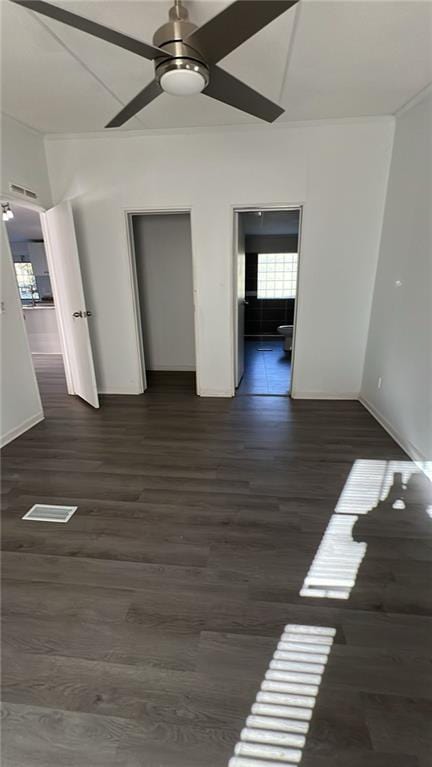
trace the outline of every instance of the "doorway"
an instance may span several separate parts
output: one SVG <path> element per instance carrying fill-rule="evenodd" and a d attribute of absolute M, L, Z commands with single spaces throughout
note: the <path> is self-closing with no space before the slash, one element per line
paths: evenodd
<path fill-rule="evenodd" d="M 67 200 L 46 211 L 37 206 L 18 201 L 2 203 L 7 240 L 17 285 L 17 301 L 21 306 L 29 349 L 39 388 L 41 394 L 55 392 L 77 395 L 91 406 L 98 408 L 99 403 L 88 324 L 88 318 L 92 314 L 85 305 L 84 294 L 71 205 Z"/>
<path fill-rule="evenodd" d="M 139 328 L 143 382 L 143 389 L 154 391 L 161 388 L 192 393 L 196 392 L 196 368 L 193 269 L 190 212 L 139 213 L 129 214 L 130 229 L 137 304 L 136 312 Z"/>
<path fill-rule="evenodd" d="M 6 222 L 6 227 L 28 343 L 41 397 L 44 401 L 48 392 L 66 393 L 66 381 L 57 314 L 58 310 L 54 298 L 40 216 L 38 210 L 11 203 L 7 207 L 13 214 Z"/>
<path fill-rule="evenodd" d="M 236 294 L 235 307 L 235 379 L 237 395 L 256 395 L 289 396 L 292 388 L 300 241 L 301 208 L 297 207 L 284 209 L 252 209 L 235 211 L 236 246 L 235 251 Z"/>

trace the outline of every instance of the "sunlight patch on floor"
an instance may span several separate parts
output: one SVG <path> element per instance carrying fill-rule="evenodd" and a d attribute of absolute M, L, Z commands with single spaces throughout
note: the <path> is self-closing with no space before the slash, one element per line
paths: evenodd
<path fill-rule="evenodd" d="M 424 505 L 424 510 L 430 517 L 432 507 L 424 499 L 423 487 L 427 486 L 428 480 L 412 461 L 363 460 L 358 458 L 354 463 L 314 558 L 300 591 L 300 596 L 305 597 L 337 599 L 348 599 L 355 585 L 359 569 L 367 550 L 367 543 L 354 540 L 353 530 L 360 516 L 380 509 L 405 511 L 410 503 L 415 503 L 418 508 Z"/>
<path fill-rule="evenodd" d="M 298 765 L 301 760 L 311 719 L 323 673 L 330 653 L 336 631 L 333 627 L 309 626 L 288 624 L 284 630 L 251 710 L 251 714 L 247 719 L 228 767 L 281 767 L 281 765 Z"/>

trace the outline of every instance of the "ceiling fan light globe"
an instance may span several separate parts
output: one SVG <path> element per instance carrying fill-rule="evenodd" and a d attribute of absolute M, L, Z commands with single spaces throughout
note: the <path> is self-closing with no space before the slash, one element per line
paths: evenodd
<path fill-rule="evenodd" d="M 206 81 L 204 77 L 200 72 L 193 69 L 172 69 L 162 74 L 160 81 L 160 85 L 164 92 L 177 96 L 187 96 L 199 94 L 206 87 Z"/>

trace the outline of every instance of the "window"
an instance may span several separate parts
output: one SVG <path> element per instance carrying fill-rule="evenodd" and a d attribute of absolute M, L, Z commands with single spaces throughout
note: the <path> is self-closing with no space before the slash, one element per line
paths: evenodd
<path fill-rule="evenodd" d="M 257 299 L 277 299 L 296 298 L 296 293 L 298 258 L 298 253 L 293 253 L 258 254 Z"/>
<path fill-rule="evenodd" d="M 39 295 L 32 265 L 30 262 L 18 262 L 14 263 L 20 296 L 22 300 L 30 300 L 34 299 L 39 300 Z"/>

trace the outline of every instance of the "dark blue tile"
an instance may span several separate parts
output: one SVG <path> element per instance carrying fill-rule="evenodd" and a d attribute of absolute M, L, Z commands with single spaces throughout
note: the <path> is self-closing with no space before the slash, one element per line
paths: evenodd
<path fill-rule="evenodd" d="M 238 390 L 238 394 L 262 394 L 287 395 L 289 391 L 291 374 L 291 364 L 290 355 L 283 350 L 283 338 L 265 338 L 258 339 L 245 339 L 245 373 Z"/>

